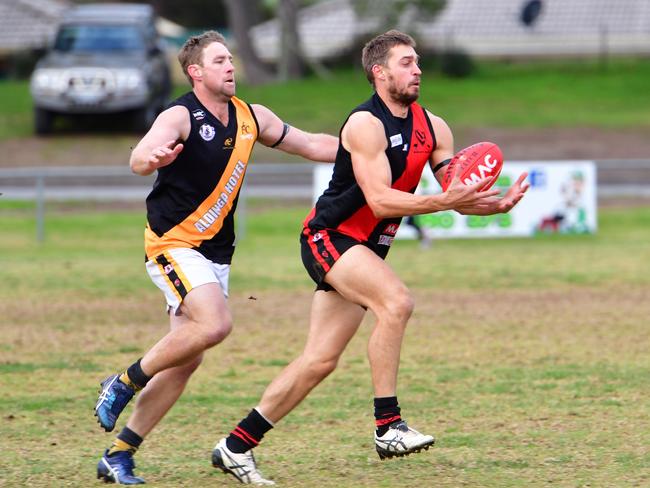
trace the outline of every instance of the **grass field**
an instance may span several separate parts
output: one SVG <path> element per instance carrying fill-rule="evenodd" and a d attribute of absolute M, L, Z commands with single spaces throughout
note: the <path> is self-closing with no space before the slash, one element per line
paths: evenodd
<path fill-rule="evenodd" d="M 426 70 L 424 75 L 420 103 L 446 118 L 455 127 L 495 126 L 500 127 L 571 127 L 575 126 L 617 128 L 650 126 L 647 108 L 650 104 L 650 93 L 647 89 L 647 81 L 650 77 L 650 59 L 614 59 L 605 67 L 593 61 L 570 61 L 547 63 L 481 63 L 476 76 L 460 80 L 441 77 L 436 71 Z M 336 70 L 330 80 L 311 79 L 252 88 L 242 83 L 238 84 L 238 95 L 247 100 L 268 105 L 279 115 L 296 126 L 312 131 L 337 132 L 342 120 L 362 99 L 360 94 L 370 93 L 370 88 L 360 69 Z M 0 140 L 32 135 L 32 106 L 27 82 L 0 81 Z M 187 91 L 187 86 L 177 87 L 175 95 Z M 310 101 L 296 105 L 295 100 Z"/>
<path fill-rule="evenodd" d="M 601 208 L 597 236 L 544 236 L 534 239 L 437 241 L 430 250 L 421 251 L 414 242 L 397 242 L 388 259 L 413 290 L 417 303 L 404 343 L 399 393 L 404 416 L 422 431 L 434 433 L 439 440 L 433 450 L 403 459 L 380 462 L 372 447 L 372 396 L 364 347 L 372 324 L 370 319 L 350 345 L 338 369 L 268 436 L 256 454 L 265 474 L 287 487 L 464 486 L 499 487 L 542 486 L 647 486 L 650 482 L 650 328 L 650 208 Z M 99 429 L 92 414 L 99 380 L 132 362 L 167 330 L 161 295 L 147 279 L 142 260 L 143 209 L 119 210 L 88 205 L 56 204 L 49 206 L 45 244 L 35 243 L 34 209 L 28 204 L 3 203 L 0 209 L 0 265 L 0 440 L 0 486 L 93 486 L 96 460 L 113 438 Z M 254 405 L 266 384 L 300 351 L 305 335 L 312 287 L 299 261 L 297 235 L 306 207 L 278 207 L 263 202 L 249 205 L 248 234 L 235 255 L 230 298 L 236 329 L 226 342 L 209 353 L 181 400 L 138 453 L 138 472 L 155 486 L 240 486 L 210 467 L 209 454 L 214 442 Z"/>

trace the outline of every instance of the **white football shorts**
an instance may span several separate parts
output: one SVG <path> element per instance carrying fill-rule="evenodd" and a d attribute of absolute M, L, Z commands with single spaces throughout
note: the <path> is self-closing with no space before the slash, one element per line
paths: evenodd
<path fill-rule="evenodd" d="M 166 299 L 168 312 L 179 313 L 179 308 L 184 298 L 192 289 L 204 284 L 211 283 L 219 284 L 225 297 L 228 298 L 228 285 L 230 265 L 214 263 L 195 250 L 186 248 L 176 248 L 165 252 L 157 257 L 146 262 L 146 269 L 154 284 L 163 291 Z"/>

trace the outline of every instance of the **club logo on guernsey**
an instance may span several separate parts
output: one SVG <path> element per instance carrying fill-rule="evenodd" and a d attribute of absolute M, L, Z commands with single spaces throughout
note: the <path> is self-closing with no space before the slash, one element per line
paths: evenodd
<path fill-rule="evenodd" d="M 206 141 L 211 141 L 215 136 L 215 128 L 208 124 L 204 124 L 200 127 L 199 132 L 200 136 Z"/>
<path fill-rule="evenodd" d="M 432 144 L 427 139 L 426 133 L 420 129 L 416 129 L 414 132 L 416 141 L 413 144 L 413 152 L 417 154 L 422 153 L 430 153 L 433 149 Z"/>
<path fill-rule="evenodd" d="M 244 139 L 252 139 L 254 135 L 249 132 L 250 128 L 244 121 L 241 126 L 241 138 Z"/>
<path fill-rule="evenodd" d="M 197 230 L 202 233 L 209 229 L 213 223 L 219 219 L 224 208 L 230 203 L 237 188 L 240 180 L 243 176 L 246 165 L 240 159 L 235 166 L 231 175 L 225 185 L 225 191 L 222 192 L 217 199 L 216 203 L 210 207 L 194 225 Z"/>

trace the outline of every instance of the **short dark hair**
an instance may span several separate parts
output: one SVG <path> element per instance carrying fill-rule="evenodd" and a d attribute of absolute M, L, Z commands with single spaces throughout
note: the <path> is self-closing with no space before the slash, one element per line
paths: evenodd
<path fill-rule="evenodd" d="M 201 65 L 203 52 L 204 48 L 214 42 L 220 43 L 227 47 L 225 39 L 223 35 L 216 31 L 211 30 L 195 36 L 191 36 L 184 44 L 180 50 L 178 55 L 178 59 L 182 67 L 183 72 L 188 79 L 191 85 L 193 86 L 193 81 L 187 71 L 188 65 L 197 64 Z"/>
<path fill-rule="evenodd" d="M 389 50 L 395 46 L 400 45 L 407 45 L 416 48 L 416 41 L 409 35 L 396 30 L 391 30 L 383 34 L 377 36 L 366 43 L 362 51 L 362 64 L 368 80 L 374 86 L 374 77 L 372 70 L 374 65 L 386 66 Z"/>

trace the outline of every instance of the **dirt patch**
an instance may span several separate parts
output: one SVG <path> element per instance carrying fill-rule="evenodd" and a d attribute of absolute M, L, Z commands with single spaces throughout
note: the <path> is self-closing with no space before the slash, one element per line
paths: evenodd
<path fill-rule="evenodd" d="M 620 360 L 620 351 L 625 351 L 625 361 L 642 361 L 647 357 L 650 332 L 645 325 L 650 306 L 644 298 L 648 292 L 647 287 L 622 287 L 618 288 L 591 288 L 567 290 L 507 291 L 494 292 L 492 300 L 486 301 L 483 292 L 412 289 L 417 305 L 409 326 L 405 351 L 418 351 L 410 360 L 433 353 L 441 360 L 479 365 L 493 363 L 496 357 L 514 364 L 534 363 L 551 357 L 555 360 L 591 363 Z M 152 288 L 137 297 L 91 299 L 82 303 L 64 299 L 44 301 L 39 308 L 31 307 L 29 300 L 0 301 L 0 309 L 7 324 L 3 339 L 15 353 L 6 352 L 8 360 L 19 360 L 21 354 L 66 351 L 74 343 L 73 349 L 94 350 L 98 347 L 94 340 L 104 327 L 112 330 L 103 340 L 117 344 L 126 337 L 131 337 L 134 344 L 151 344 L 167 330 L 162 297 Z M 229 340 L 229 353 L 261 351 L 270 344 L 275 344 L 290 357 L 301 351 L 307 331 L 312 292 L 306 289 L 294 291 L 260 291 L 253 299 L 249 293 L 233 292 L 230 302 L 236 325 L 236 332 Z M 356 355 L 364 356 L 367 338 L 375 318 L 369 312 L 364 326 L 350 346 Z"/>
<path fill-rule="evenodd" d="M 590 128 L 561 128 L 527 129 L 474 128 L 465 130 L 455 130 L 456 147 L 464 147 L 480 140 L 489 140 L 497 142 L 502 148 L 507 160 L 524 160 L 537 159 L 548 160 L 571 159 L 591 159 L 595 160 L 616 159 L 650 159 L 650 140 L 647 129 L 629 130 Z"/>
<path fill-rule="evenodd" d="M 257 458 L 267 474 L 284 486 L 375 487 L 387 479 L 407 479 L 415 486 L 607 486 L 645 486 L 647 481 L 648 383 L 648 286 L 633 288 L 577 288 L 569 290 L 501 291 L 486 300 L 482 291 L 414 290 L 417 306 L 406 335 L 400 367 L 400 400 L 414 425 L 439 437 L 434 450 L 403 462 L 381 463 L 372 448 L 372 393 L 366 348 L 373 320 L 370 316 L 350 343 L 335 371 L 266 438 Z M 0 301 L 3 329 L 0 393 L 3 412 L 0 418 L 5 448 L 3 478 L 12 486 L 52 487 L 52 473 L 65 473 L 65 486 L 88 486 L 96 461 L 114 437 L 100 431 L 91 414 L 99 380 L 134 361 L 167 331 L 161 296 L 152 288 L 131 298 L 101 297 L 75 303 L 69 296 L 32 295 L 27 299 Z M 312 292 L 301 290 L 260 292 L 255 301 L 234 290 L 230 303 L 234 312 L 235 330 L 225 343 L 208 352 L 182 397 L 138 454 L 138 474 L 157 486 L 205 486 L 218 480 L 205 456 L 220 434 L 225 434 L 255 404 L 271 379 L 303 350 Z M 127 410 L 120 420 L 122 424 L 132 410 Z M 47 463 L 49 470 L 34 469 Z"/>
<path fill-rule="evenodd" d="M 0 167 L 62 166 L 112 166 L 127 165 L 132 147 L 138 142 L 140 135 L 132 134 L 88 135 L 75 134 L 53 137 L 33 137 L 0 141 Z"/>
<path fill-rule="evenodd" d="M 610 159 L 650 159 L 650 139 L 646 130 L 634 130 L 578 128 L 515 129 L 487 128 L 455 129 L 456 148 L 464 147 L 481 140 L 495 141 L 501 146 L 506 157 L 511 160 Z M 55 137 L 41 138 L 35 137 L 0 141 L 0 167 L 126 165 L 132 148 L 141 136 L 137 134 L 116 133 L 112 134 L 68 134 Z M 300 159 L 258 145 L 254 155 L 257 162 L 268 162 L 295 161 Z"/>

